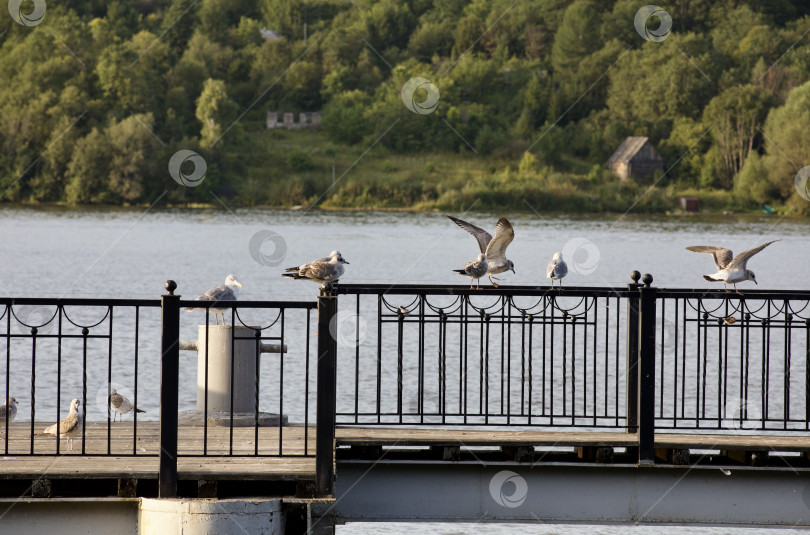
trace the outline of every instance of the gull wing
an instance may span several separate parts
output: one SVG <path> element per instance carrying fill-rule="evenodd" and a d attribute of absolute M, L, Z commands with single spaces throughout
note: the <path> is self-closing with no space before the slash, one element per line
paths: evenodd
<path fill-rule="evenodd" d="M 505 251 L 508 246 L 514 239 L 514 231 L 509 221 L 505 218 L 500 218 L 496 224 L 495 229 L 495 236 L 491 240 L 486 248 L 487 261 L 494 263 L 501 263 L 506 261 L 505 255 Z"/>
<path fill-rule="evenodd" d="M 707 253 L 712 254 L 716 265 L 718 269 L 724 269 L 732 262 L 733 254 L 731 250 L 725 248 L 714 246 L 691 246 L 686 248 L 687 250 L 700 253 Z"/>
<path fill-rule="evenodd" d="M 486 253 L 488 246 L 492 239 L 492 236 L 484 230 L 470 223 L 456 218 L 452 216 L 446 216 L 460 227 L 474 236 L 478 244 L 481 253 Z"/>
<path fill-rule="evenodd" d="M 236 299 L 233 291 L 229 286 L 223 284 L 209 290 L 204 294 L 196 299 L 200 301 L 212 301 L 217 302 L 221 301 L 234 300 Z"/>
<path fill-rule="evenodd" d="M 735 269 L 737 268 L 745 270 L 747 262 L 752 256 L 756 254 L 769 245 L 775 242 L 781 240 L 774 240 L 751 249 L 746 250 L 739 254 L 732 260 L 728 266 L 729 269 Z"/>

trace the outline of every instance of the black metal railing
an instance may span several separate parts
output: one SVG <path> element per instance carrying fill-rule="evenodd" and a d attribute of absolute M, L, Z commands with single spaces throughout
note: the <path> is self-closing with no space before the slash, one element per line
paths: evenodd
<path fill-rule="evenodd" d="M 625 380 L 626 370 L 626 325 L 622 317 L 630 291 L 623 289 L 567 288 L 562 292 L 532 288 L 509 288 L 473 290 L 463 287 L 339 285 L 334 291 L 343 298 L 333 330 L 338 346 L 338 379 L 343 387 L 338 395 L 337 422 L 344 425 L 429 425 L 627 428 Z"/>
<path fill-rule="evenodd" d="M 171 280 L 161 300 L 52 299 L 0 298 L 0 367 L 7 396 L 21 401 L 17 421 L 0 420 L 4 455 L 61 455 L 67 453 L 58 437 L 39 437 L 41 429 L 65 416 L 70 398 L 80 399 L 83 421 L 75 436 L 82 455 L 159 456 L 160 496 L 176 495 L 178 456 L 315 457 L 316 494 L 326 496 L 333 494 L 335 427 L 348 425 L 609 430 L 637 433 L 639 462 L 653 461 L 655 431 L 750 433 L 810 432 L 810 292 L 745 291 L 744 295 L 719 291 L 657 289 L 651 276 L 634 273 L 627 288 L 507 287 L 473 290 L 460 286 L 342 284 L 323 288 L 316 301 L 246 301 L 210 304 L 180 299 Z M 133 414 L 132 425 L 113 424 L 106 403 L 114 386 L 147 413 Z M 224 329 L 231 356 L 224 373 L 210 371 L 211 340 Z M 214 400 L 219 391 L 210 381 L 227 378 L 230 399 Z M 214 307 L 222 310 L 227 328 L 213 326 Z M 196 363 L 187 361 L 182 349 L 196 349 Z M 151 436 L 157 447 L 151 449 L 138 446 Z M 189 317 L 182 309 L 189 306 L 204 308 Z M 278 418 L 269 425 L 263 421 L 266 411 Z M 199 425 L 182 425 L 188 417 L 199 419 Z"/>

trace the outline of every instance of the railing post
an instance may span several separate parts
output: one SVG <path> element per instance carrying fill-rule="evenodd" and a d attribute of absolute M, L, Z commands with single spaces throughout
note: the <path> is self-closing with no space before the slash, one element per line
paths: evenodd
<path fill-rule="evenodd" d="M 638 388 L 639 346 L 639 318 L 640 296 L 638 291 L 641 274 L 637 271 L 632 271 L 631 277 L 634 282 L 628 285 L 629 297 L 628 296 L 627 343 L 626 386 L 626 418 L 627 432 L 638 432 Z"/>
<path fill-rule="evenodd" d="M 639 398 L 638 402 L 639 410 L 638 416 L 639 430 L 639 464 L 653 464 L 655 460 L 655 449 L 654 444 L 655 428 L 655 356 L 656 334 L 655 330 L 656 318 L 656 289 L 651 287 L 654 278 L 649 274 L 645 274 L 642 280 L 645 286 L 640 288 L 639 341 Z"/>
<path fill-rule="evenodd" d="M 336 412 L 336 378 L 337 344 L 332 332 L 334 328 L 333 321 L 337 313 L 337 297 L 331 294 L 331 284 L 325 284 L 318 299 L 318 332 L 317 389 L 316 446 L 316 466 L 315 493 L 317 497 L 328 497 L 334 495 L 334 447 Z"/>
<path fill-rule="evenodd" d="M 161 297 L 162 316 L 161 325 L 161 374 L 160 397 L 160 436 L 158 497 L 163 498 L 172 498 L 177 496 L 177 453 L 178 431 L 178 386 L 179 364 L 179 325 L 180 317 L 179 304 L 180 296 L 173 293 L 178 285 L 170 279 L 165 286 L 169 293 Z"/>

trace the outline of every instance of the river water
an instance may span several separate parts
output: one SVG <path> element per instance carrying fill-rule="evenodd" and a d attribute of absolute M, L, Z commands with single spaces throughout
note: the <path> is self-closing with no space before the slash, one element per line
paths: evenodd
<path fill-rule="evenodd" d="M 341 282 L 458 284 L 466 282 L 451 271 L 477 256 L 476 241 L 441 214 L 427 213 L 228 210 L 47 209 L 6 207 L 0 210 L 0 295 L 15 297 L 78 297 L 159 298 L 167 278 L 178 282 L 178 293 L 189 299 L 222 282 L 227 274 L 235 273 L 243 286 L 239 300 L 314 300 L 318 285 L 281 278 L 282 268 L 318 258 L 337 248 L 350 263 Z M 738 252 L 766 241 L 780 239 L 751 260 L 749 268 L 756 271 L 760 288 L 809 290 L 810 220 L 767 216 L 588 216 L 519 214 L 453 213 L 490 231 L 499 216 L 508 216 L 517 234 L 507 253 L 516 265 L 516 274 L 506 274 L 504 285 L 546 284 L 545 267 L 555 251 L 562 251 L 571 270 L 563 284 L 626 287 L 632 270 L 653 274 L 655 286 L 712 288 L 700 275 L 714 272 L 711 257 L 684 251 L 687 245 L 721 245 Z M 630 526 L 418 524 L 418 532 L 431 534 L 484 533 L 604 534 L 645 533 L 770 533 L 774 530 Z M 146 410 L 145 419 L 156 417 L 159 359 L 148 356 L 153 347 L 141 347 L 139 405 Z M 382 534 L 412 532 L 413 524 L 357 525 L 339 527 L 338 533 Z M 30 370 L 12 363 L 12 386 L 29 383 Z M 158 311 L 142 311 L 142 334 L 158 327 Z M 181 392 L 181 408 L 193 408 L 196 393 L 190 381 Z M 87 408 L 89 419 L 106 417 L 102 397 Z M 100 319 L 92 312 L 73 311 L 72 319 L 91 323 Z M 194 340 L 197 318 L 183 322 L 183 337 Z M 54 400 L 37 400 L 37 411 L 55 411 Z M 104 365 L 89 371 L 91 381 L 105 378 Z M 127 367 L 115 383 L 131 385 L 131 370 Z M 182 369 L 197 366 L 192 356 L 183 356 Z M 80 383 L 66 370 L 65 389 Z M 38 382 L 54 375 L 51 368 L 38 372 Z M 106 388 L 88 389 L 90 397 L 102 395 Z M 66 407 L 72 394 L 65 392 L 61 407 Z"/>

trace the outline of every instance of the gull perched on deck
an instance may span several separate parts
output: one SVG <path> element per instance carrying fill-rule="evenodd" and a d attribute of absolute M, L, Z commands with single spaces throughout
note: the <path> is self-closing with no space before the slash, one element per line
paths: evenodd
<path fill-rule="evenodd" d="M 0 406 L 0 425 L 4 424 L 7 414 L 8 416 L 8 421 L 13 422 L 16 417 L 17 413 L 17 408 L 18 402 L 14 397 L 10 397 L 6 403 Z"/>
<path fill-rule="evenodd" d="M 487 274 L 488 269 L 487 255 L 481 252 L 476 259 L 466 264 L 463 269 L 452 270 L 461 275 L 471 277 L 471 284 L 470 289 L 473 289 L 473 279 L 477 279 L 477 289 L 480 289 L 480 278 L 486 274 Z"/>
<path fill-rule="evenodd" d="M 568 271 L 567 265 L 563 259 L 561 252 L 556 252 L 547 267 L 547 277 L 552 279 L 552 289 L 554 286 L 554 280 L 558 280 L 561 288 L 561 279 L 567 275 Z"/>
<path fill-rule="evenodd" d="M 309 280 L 323 284 L 337 282 L 344 272 L 344 265 L 350 264 L 342 256 L 339 251 L 333 250 L 329 256 L 305 263 L 299 266 L 287 268 L 285 273 L 281 276 L 292 278 L 296 280 L 300 279 Z"/>
<path fill-rule="evenodd" d="M 500 218 L 496 224 L 494 237 L 484 230 L 470 223 L 451 216 L 446 216 L 452 221 L 475 237 L 481 253 L 486 255 L 487 271 L 489 279 L 493 286 L 497 288 L 498 284 L 494 281 L 492 275 L 502 273 L 510 270 L 515 273 L 513 262 L 505 257 L 505 251 L 514 238 L 514 230 L 506 218 Z M 495 280 L 503 280 L 496 277 Z"/>
<path fill-rule="evenodd" d="M 736 283 L 751 280 L 757 284 L 756 278 L 754 272 L 747 269 L 747 263 L 750 258 L 772 243 L 779 240 L 774 240 L 753 248 L 744 251 L 734 257 L 731 250 L 715 246 L 690 246 L 685 249 L 695 252 L 712 254 L 718 270 L 716 274 L 702 276 L 708 281 L 717 282 L 723 282 L 726 292 L 728 292 L 727 284 L 732 283 L 736 292 L 740 295 L 743 294 L 736 288 Z"/>
<path fill-rule="evenodd" d="M 216 303 L 223 301 L 235 301 L 238 297 L 239 290 L 243 285 L 235 279 L 235 275 L 231 274 L 227 276 L 224 284 L 210 289 L 205 293 L 197 298 L 196 301 L 208 301 Z M 218 325 L 218 317 L 220 314 L 224 325 L 225 323 L 224 314 L 227 309 L 210 307 L 210 310 L 214 312 L 215 316 L 215 320 Z M 186 310 L 195 310 L 204 309 L 204 307 L 187 307 Z"/>
<path fill-rule="evenodd" d="M 81 432 L 80 425 L 82 420 L 81 416 L 78 412 L 79 400 L 74 398 L 71 402 L 70 410 L 68 416 L 60 421 L 58 424 L 54 424 L 50 426 L 43 431 L 44 434 L 57 435 L 61 438 L 66 438 L 70 450 L 73 451 L 73 437 Z"/>
<path fill-rule="evenodd" d="M 116 389 L 112 389 L 109 398 L 109 402 L 111 410 L 114 411 L 113 420 L 114 422 L 116 416 L 120 415 L 119 421 L 122 421 L 123 414 L 129 413 L 134 409 L 136 413 L 144 413 L 145 411 L 137 408 L 124 396 L 116 392 Z"/>

